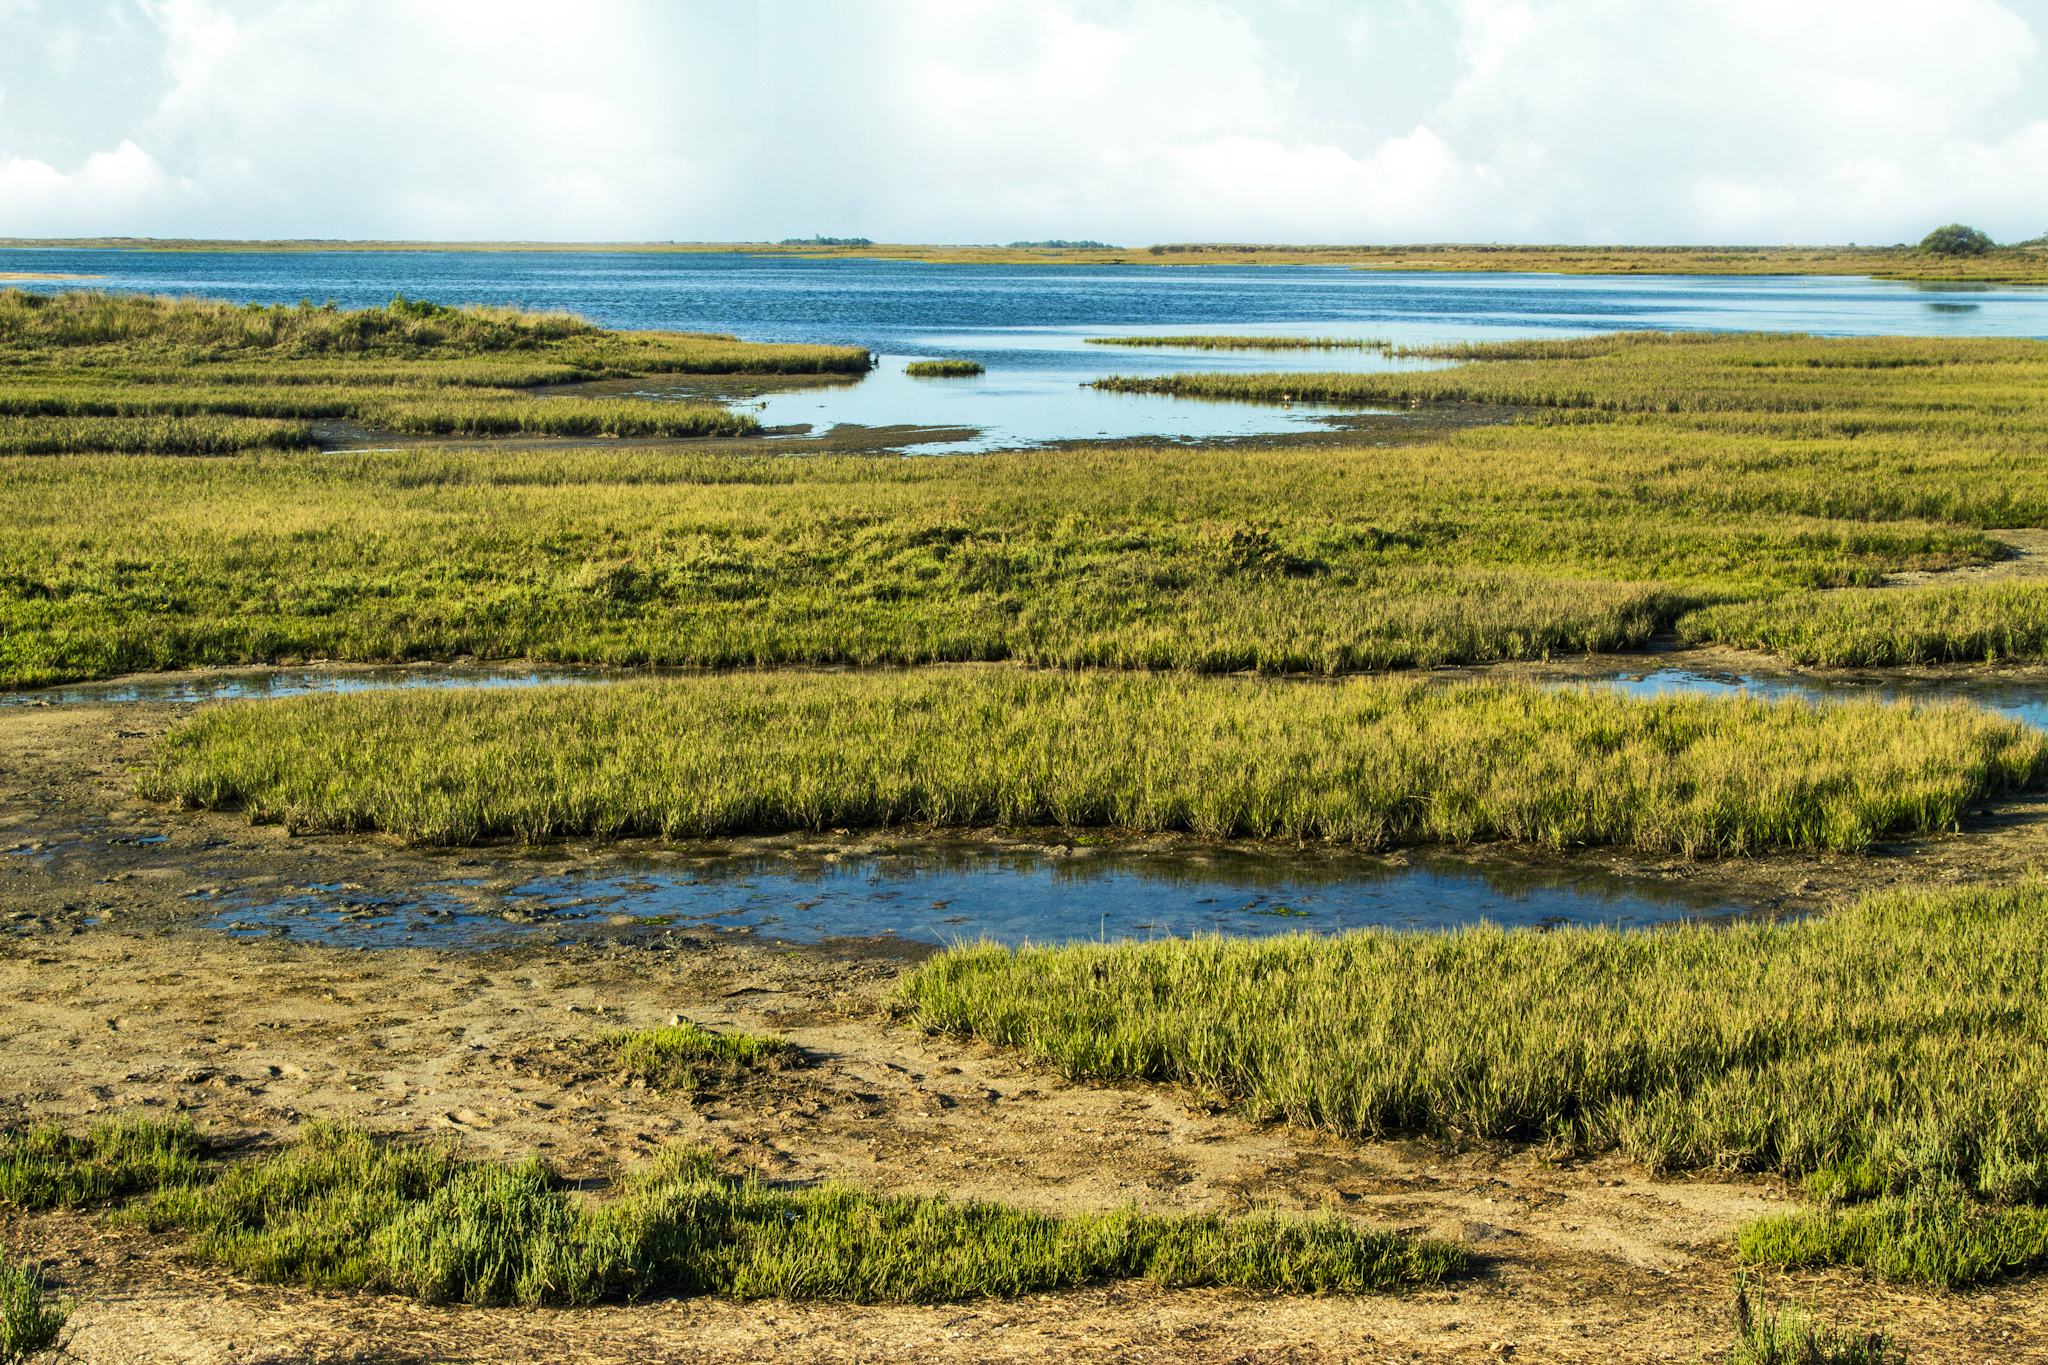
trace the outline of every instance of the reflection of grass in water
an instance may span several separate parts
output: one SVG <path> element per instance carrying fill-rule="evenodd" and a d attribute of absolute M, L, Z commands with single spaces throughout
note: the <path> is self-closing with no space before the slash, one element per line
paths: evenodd
<path fill-rule="evenodd" d="M 1086 338 L 1087 344 L 1144 348 L 1149 347 L 1214 350 L 1248 350 L 1355 349 L 1391 352 L 1394 346 L 1386 340 L 1333 337 L 1222 335 L 1161 335 L 1157 336 L 1095 337 Z"/>
<path fill-rule="evenodd" d="M 1601 843 L 1703 856 L 1788 847 L 1856 850 L 1883 836 L 1947 829 L 1977 802 L 2036 777 L 2048 755 L 2042 735 L 1963 706 L 1915 708 L 1686 697 L 1631 699 L 1606 689 L 1366 678 L 1323 687 L 1153 675 L 1064 675 L 985 671 L 959 674 L 765 674 L 487 693 L 383 693 L 230 704 L 202 711 L 167 737 L 143 783 L 149 796 L 205 807 L 238 807 L 299 829 L 381 830 L 426 843 L 652 834 L 675 838 L 846 827 L 1071 827 L 1325 841 L 1364 848 L 1504 839 L 1556 850 Z"/>
<path fill-rule="evenodd" d="M 355 1130 L 310 1124 L 295 1142 L 271 1153 L 163 1182 L 123 1214 L 151 1230 L 188 1232 L 197 1257 L 260 1281 L 395 1292 L 434 1301 L 570 1305 L 677 1294 L 877 1302 L 931 1302 L 1048 1291 L 1096 1281 L 1138 1277 L 1173 1286 L 1218 1285 L 1277 1292 L 1358 1293 L 1432 1284 L 1465 1271 L 1470 1258 L 1454 1245 L 1368 1228 L 1338 1217 L 1147 1215 L 1131 1211 L 1053 1215 L 977 1201 L 888 1195 L 841 1184 L 790 1188 L 726 1174 L 703 1151 L 671 1150 L 600 1199 L 584 1198 L 538 1159 L 508 1164 L 465 1159 L 449 1147 L 380 1143 Z"/>
<path fill-rule="evenodd" d="M 1314 916 L 1310 912 L 1284 905 L 1273 906 L 1254 909 L 1250 913 L 1262 916 L 1288 918 L 1310 918 Z"/>
<path fill-rule="evenodd" d="M 983 946 L 947 950 L 908 976 L 902 997 L 920 1024 L 1025 1049 L 1072 1078 L 1179 1083 L 1232 1100 L 1251 1113 L 1367 1138 L 1404 1134 L 1545 1142 L 1573 1150 L 1618 1149 L 1654 1169 L 1765 1171 L 1806 1178 L 1829 1205 L 1755 1223 L 1740 1236 L 1745 1258 L 1779 1266 L 1854 1264 L 1894 1279 L 1961 1285 L 2048 1266 L 2048 993 L 2039 943 L 2048 915 L 2048 882 L 1887 896 L 1813 920 L 1635 931 L 1565 928 L 1539 933 L 1482 927 L 1425 935 L 1383 932 L 1014 949 Z"/>

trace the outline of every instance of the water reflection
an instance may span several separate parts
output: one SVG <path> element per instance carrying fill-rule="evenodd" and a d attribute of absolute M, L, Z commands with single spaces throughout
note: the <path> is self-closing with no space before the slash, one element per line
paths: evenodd
<path fill-rule="evenodd" d="M 1214 933 L 1254 937 L 1293 932 L 1332 933 L 1367 927 L 1427 931 L 1483 921 L 1518 928 L 1572 924 L 1639 925 L 1739 913 L 1743 906 L 1681 886 L 1637 882 L 1567 865 L 1462 861 L 1443 856 L 1393 857 L 1209 850 L 1139 853 L 1092 849 L 1034 852 L 922 849 L 907 853 L 871 853 L 843 858 L 680 857 L 637 866 L 612 864 L 512 876 L 510 881 L 449 880 L 400 898 L 337 884 L 307 887 L 283 896 L 224 897 L 210 923 L 216 929 L 366 947 L 487 947 L 534 938 L 555 939 L 593 932 L 714 931 L 805 943 L 852 937 L 937 944 L 986 939 L 1009 944 L 1165 938 Z"/>

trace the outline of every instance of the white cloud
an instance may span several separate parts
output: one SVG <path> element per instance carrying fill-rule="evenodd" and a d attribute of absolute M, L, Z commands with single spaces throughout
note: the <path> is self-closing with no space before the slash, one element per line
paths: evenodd
<path fill-rule="evenodd" d="M 963 241 L 1054 235 L 1162 239 L 1889 240 L 1959 217 L 2008 235 L 2048 228 L 2048 95 L 2035 29 L 2008 5 L 1980 0 L 1453 0 L 1448 10 L 1393 0 L 1367 8 L 1342 0 L 880 0 L 854 7 L 823 0 L 585 0 L 569 23 L 553 0 L 137 0 L 92 22 L 65 15 L 87 42 L 138 13 L 155 37 L 152 108 L 83 158 L 55 140 L 27 146 L 14 110 L 87 100 L 98 61 L 41 88 L 0 74 L 0 234 L 111 231 L 237 235 L 724 237 L 824 231 Z M 35 33 L 43 51 L 87 51 L 26 0 L 0 0 L 0 52 L 15 33 Z"/>
<path fill-rule="evenodd" d="M 75 170 L 64 173 L 43 160 L 15 157 L 0 163 L 0 208 L 9 217 L 37 225 L 36 232 L 96 235 L 126 231 L 126 223 L 163 212 L 175 188 L 150 155 L 132 141 L 123 141 L 117 148 L 92 154 Z"/>

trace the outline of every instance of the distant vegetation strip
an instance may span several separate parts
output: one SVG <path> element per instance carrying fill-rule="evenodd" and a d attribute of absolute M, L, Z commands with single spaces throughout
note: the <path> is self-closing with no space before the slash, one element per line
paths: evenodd
<path fill-rule="evenodd" d="M 1983 799 L 2036 780 L 2048 764 L 2048 738 L 1970 707 L 1834 706 L 1696 697 L 1630 698 L 1608 690 L 1370 678 L 1318 686 L 1160 676 L 976 673 L 729 676 L 472 694 L 413 693 L 311 698 L 208 710 L 172 732 L 142 785 L 150 797 L 205 807 L 237 807 L 297 829 L 379 830 L 428 843 L 641 835 L 689 837 L 841 827 L 1061 826 L 1333 841 L 1367 847 L 1505 839 L 1555 849 L 1605 843 L 1699 857 L 1780 848 L 1859 849 L 1880 837 L 1945 830 Z"/>
<path fill-rule="evenodd" d="M 0 246 L 108 247 L 152 251 L 525 251 L 788 254 L 971 264 L 1333 265 L 1383 271 L 1553 273 L 1557 274 L 1864 275 L 1884 278 L 2023 283 L 2048 283 L 2048 244 L 2036 239 L 1973 253 L 1947 254 L 1918 244 L 1778 246 L 1761 245 L 1609 246 L 1482 244 L 1312 244 L 1199 242 L 1122 246 L 1088 242 L 1015 242 L 1006 246 L 885 243 L 860 238 L 794 239 L 784 242 L 626 242 L 622 243 L 246 240 L 109 237 L 82 239 L 0 239 Z"/>
<path fill-rule="evenodd" d="M 924 1027 L 1020 1048 L 1074 1079 L 1179 1083 L 1258 1115 L 1368 1138 L 1409 1134 L 1551 1143 L 1573 1151 L 1617 1149 L 1659 1171 L 1765 1171 L 1805 1180 L 1818 1206 L 1752 1225 L 1740 1241 L 1746 1259 L 1780 1266 L 1854 1264 L 1893 1278 L 1957 1286 L 2048 1267 L 2048 992 L 2040 940 L 2048 918 L 2048 885 L 2036 878 L 2016 885 L 1886 895 L 1814 920 L 1629 931 L 1569 928 L 1540 933 L 1481 927 L 1428 935 L 1373 931 L 1326 937 L 949 950 L 913 972 L 902 989 L 905 1006 Z"/>
<path fill-rule="evenodd" d="M 1053 1215 L 993 1202 L 878 1193 L 847 1184 L 775 1185 L 725 1172 L 704 1150 L 671 1148 L 597 1198 L 585 1196 L 540 1160 L 501 1162 L 466 1158 L 450 1146 L 385 1142 L 349 1128 L 310 1123 L 288 1145 L 254 1157 L 222 1162 L 189 1128 L 139 1122 L 103 1126 L 81 1136 L 46 1128 L 0 1136 L 0 1201 L 49 1208 L 115 1200 L 118 1221 L 184 1237 L 191 1256 L 256 1281 L 396 1293 L 434 1302 L 572 1306 L 680 1295 L 876 1303 L 925 1303 L 1044 1292 L 1119 1279 L 1144 1279 L 1169 1287 L 1218 1286 L 1287 1293 L 1369 1293 L 1435 1284 L 1468 1270 L 1471 1257 L 1458 1245 L 1365 1226 L 1337 1216 L 1144 1214 L 1131 1210 Z M 141 1178 L 106 1189 L 95 1171 L 136 1169 Z"/>
<path fill-rule="evenodd" d="M 1092 337 L 1086 339 L 1088 344 L 1139 348 L 1148 347 L 1213 350 L 1314 350 L 1355 349 L 1391 352 L 1394 345 L 1386 340 L 1334 337 L 1227 335 L 1150 335 L 1144 336 Z"/>
<path fill-rule="evenodd" d="M 860 348 L 752 345 L 724 335 L 608 332 L 568 315 L 447 307 L 401 298 L 378 309 L 236 306 L 205 301 L 73 292 L 50 295 L 0 292 L 0 454 L 202 454 L 311 448 L 316 442 L 309 420 L 332 420 L 408 435 L 696 436 L 740 434 L 758 429 L 756 420 L 710 403 L 559 397 L 543 401 L 518 390 L 589 379 L 683 373 L 836 375 L 865 373 L 870 357 Z"/>

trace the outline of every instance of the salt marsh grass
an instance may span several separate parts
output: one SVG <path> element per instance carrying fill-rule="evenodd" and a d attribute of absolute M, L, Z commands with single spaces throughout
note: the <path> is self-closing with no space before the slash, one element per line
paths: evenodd
<path fill-rule="evenodd" d="M 1905 1354 L 1894 1350 L 1883 1332 L 1852 1332 L 1824 1324 L 1811 1310 L 1787 1306 L 1774 1306 L 1745 1282 L 1738 1281 L 1733 1308 L 1736 1344 L 1725 1365 L 1905 1365 Z"/>
<path fill-rule="evenodd" d="M 909 1304 L 1040 1292 L 1134 1277 L 1174 1286 L 1218 1285 L 1295 1293 L 1364 1293 L 1432 1284 L 1465 1271 L 1470 1259 L 1458 1246 L 1365 1227 L 1336 1217 L 1145 1215 L 1131 1210 L 1058 1216 L 993 1203 L 881 1194 L 846 1185 L 780 1187 L 723 1171 L 702 1151 L 672 1149 L 598 1200 L 580 1195 L 538 1159 L 508 1164 L 467 1159 L 450 1147 L 378 1142 L 358 1130 L 314 1124 L 283 1148 L 138 1190 L 119 1216 L 157 1232 L 188 1234 L 191 1254 L 255 1280 L 333 1288 L 389 1291 L 431 1301 L 573 1305 L 674 1294 Z M 67 1148 L 80 1161 L 103 1159 L 86 1137 Z"/>
<path fill-rule="evenodd" d="M 573 398 L 539 403 L 519 389 L 580 379 L 684 372 L 845 374 L 865 372 L 868 353 L 857 348 L 752 346 L 725 335 L 606 332 L 570 315 L 449 307 L 399 298 L 381 309 L 233 306 L 216 302 L 75 292 L 53 295 L 0 292 L 0 455 L 110 452 L 215 455 L 243 450 L 312 448 L 313 430 L 302 419 L 342 419 L 402 434 L 692 437 L 752 432 L 758 424 L 715 405 Z"/>
<path fill-rule="evenodd" d="M 1323 673 L 1637 648 L 1659 634 L 1753 644 L 1832 662 L 2045 656 L 2024 597 L 1932 588 L 1862 593 L 1900 570 L 1938 570 L 1996 559 L 1988 527 L 2048 525 L 2048 408 L 2048 346 L 2040 342 L 1621 337 L 1506 344 L 1445 371 L 1331 376 L 1337 390 L 1379 405 L 1475 398 L 1527 404 L 1537 419 L 1438 434 L 1384 447 L 1071 449 L 950 459 L 740 457 L 704 449 L 514 451 L 470 448 L 178 462 L 110 454 L 0 458 L 0 685 L 209 664 L 472 657 L 711 665 L 1012 661 L 1067 667 Z M 245 350 L 183 365 L 131 347 L 97 380 L 33 370 L 0 391 L 1 442 L 62 443 L 204 449 L 307 441 L 312 420 L 384 411 L 423 430 L 702 430 L 687 404 L 602 410 L 597 399 L 538 399 L 494 387 L 734 343 L 609 335 L 421 362 L 374 352 L 275 362 Z M 1226 376 L 1271 397 L 1301 377 Z M 169 421 L 255 425 L 149 435 Z"/>
<path fill-rule="evenodd" d="M 1778 1265 L 1857 1264 L 1891 1277 L 1960 1285 L 2048 1264 L 2048 999 L 2041 942 L 2048 923 L 2048 884 L 2033 879 L 2017 885 L 1886 895 L 1816 920 L 1635 931 L 1568 929 L 1539 933 L 1494 929 L 1019 949 L 950 949 L 910 975 L 902 991 L 910 1017 L 927 1027 L 1023 1049 L 1075 1079 L 1181 1083 L 1264 1116 L 1366 1138 L 1406 1134 L 1550 1143 L 1563 1150 L 1619 1150 L 1656 1170 L 1766 1171 L 1804 1179 L 1848 1206 L 1763 1222 L 1742 1236 L 1749 1259 Z"/>
<path fill-rule="evenodd" d="M 782 1068 L 800 1060 L 796 1047 L 785 1038 L 741 1032 L 713 1032 L 687 1022 L 674 1025 L 609 1033 L 600 1041 L 613 1058 L 617 1074 L 656 1089 L 697 1090 L 706 1077 L 727 1079 L 752 1071 Z"/>
<path fill-rule="evenodd" d="M 1683 637 L 1769 651 L 1806 664 L 1825 666 L 1878 666 L 1928 663 L 2037 661 L 2048 657 L 2048 583 L 2008 582 L 1897 590 L 1867 590 L 1830 594 L 1798 593 L 1763 601 L 1725 604 L 1692 612 L 1677 623 Z"/>
<path fill-rule="evenodd" d="M 0 1247 L 0 1365 L 18 1365 L 58 1345 L 69 1314 L 65 1306 L 52 1295 L 38 1272 L 18 1264 Z"/>
<path fill-rule="evenodd" d="M 204 1146 L 189 1127 L 146 1120 L 110 1120 L 77 1137 L 51 1125 L 0 1134 L 0 1201 L 33 1210 L 112 1202 L 163 1185 L 194 1180 L 202 1169 Z"/>
<path fill-rule="evenodd" d="M 381 830 L 425 843 L 631 835 L 689 837 L 849 826 L 1063 826 L 1332 841 L 1365 847 L 1504 839 L 1552 849 L 1604 843 L 1702 857 L 1777 848 L 1858 849 L 1881 837 L 1947 829 L 1972 805 L 2043 772 L 2048 739 L 1971 708 L 1627 697 L 1605 690 L 1373 678 L 1315 686 L 1153 675 L 1035 675 L 993 670 L 944 674 L 730 676 L 472 694 L 418 692 L 308 698 L 208 709 L 173 733 L 143 783 L 150 796 L 197 806 L 237 808 L 302 829 Z"/>
<path fill-rule="evenodd" d="M 962 359 L 934 359 L 908 362 L 905 367 L 905 375 L 920 378 L 957 378 L 978 376 L 986 372 L 979 362 Z"/>

